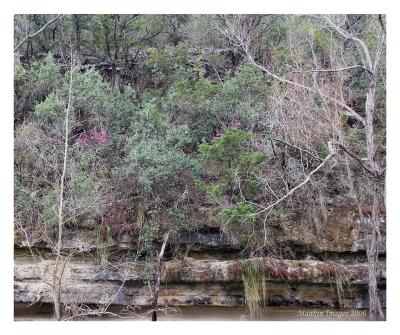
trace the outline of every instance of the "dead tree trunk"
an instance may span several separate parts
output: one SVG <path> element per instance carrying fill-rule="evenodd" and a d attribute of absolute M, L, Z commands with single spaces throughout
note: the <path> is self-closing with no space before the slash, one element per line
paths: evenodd
<path fill-rule="evenodd" d="M 157 321 L 157 313 L 158 297 L 160 285 L 161 276 L 162 264 L 163 259 L 166 245 L 169 237 L 169 233 L 165 233 L 167 234 L 164 234 L 163 242 L 159 255 L 158 259 L 158 263 L 156 275 L 156 279 L 154 285 L 151 290 L 152 290 L 152 321 Z"/>
<path fill-rule="evenodd" d="M 369 166 L 373 173 L 372 180 L 372 207 L 371 218 L 367 220 L 368 224 L 367 230 L 368 234 L 367 251 L 367 255 L 369 274 L 369 316 L 370 320 L 380 320 L 384 318 L 377 285 L 378 268 L 377 270 L 378 261 L 380 234 L 380 192 L 380 180 L 381 170 L 379 164 L 375 160 L 374 130 L 373 129 L 373 118 L 375 111 L 375 90 L 377 78 L 373 76 L 370 83 L 366 103 L 366 133 L 367 155 Z"/>
<path fill-rule="evenodd" d="M 368 230 L 370 231 L 369 240 L 367 244 L 367 253 L 369 276 L 369 316 L 370 320 L 380 320 L 384 319 L 379 293 L 377 286 L 378 266 L 377 268 L 378 262 L 380 234 L 380 218 L 379 211 L 380 187 L 378 178 L 374 178 L 373 183 L 373 204 L 372 208 L 371 219 L 367 221 L 369 224 Z"/>

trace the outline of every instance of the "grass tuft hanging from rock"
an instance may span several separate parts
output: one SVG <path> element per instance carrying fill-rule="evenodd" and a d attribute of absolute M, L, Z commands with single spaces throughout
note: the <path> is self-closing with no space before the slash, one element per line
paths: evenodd
<path fill-rule="evenodd" d="M 247 260 L 242 263 L 243 268 L 243 272 L 242 277 L 244 287 L 245 303 L 247 308 L 249 312 L 250 318 L 254 320 L 260 320 L 264 318 L 265 312 L 265 304 L 267 295 L 266 292 L 266 283 L 264 269 L 264 263 L 259 260 Z"/>

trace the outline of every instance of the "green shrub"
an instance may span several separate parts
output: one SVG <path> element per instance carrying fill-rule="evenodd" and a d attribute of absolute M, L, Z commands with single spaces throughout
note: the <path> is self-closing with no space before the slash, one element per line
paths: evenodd
<path fill-rule="evenodd" d="M 210 144 L 203 143 L 199 147 L 199 152 L 203 155 L 205 162 L 212 162 L 212 161 L 220 163 L 227 169 L 234 169 L 239 165 L 242 155 L 247 153 L 247 144 L 252 135 L 250 132 L 246 132 L 239 129 L 228 129 L 221 137 L 217 138 Z"/>
<path fill-rule="evenodd" d="M 244 202 L 239 202 L 231 208 L 222 210 L 223 211 L 219 213 L 219 217 L 223 219 L 228 219 L 228 224 L 232 227 L 237 227 L 239 224 L 249 222 L 254 222 L 259 218 L 252 204 Z"/>
<path fill-rule="evenodd" d="M 233 77 L 224 82 L 220 91 L 213 100 L 212 106 L 213 114 L 220 120 L 226 124 L 233 119 L 240 121 L 243 126 L 248 129 L 252 127 L 259 119 L 266 107 L 267 95 L 267 85 L 263 75 L 262 71 L 249 64 L 244 64 L 238 69 Z M 225 119 L 228 113 L 229 119 Z"/>
<path fill-rule="evenodd" d="M 257 189 L 257 185 L 249 179 L 249 172 L 253 169 L 260 166 L 265 160 L 265 156 L 251 150 L 248 143 L 252 135 L 252 133 L 240 130 L 241 129 L 228 129 L 221 137 L 217 138 L 210 144 L 203 143 L 199 147 L 199 151 L 202 155 L 205 164 L 212 162 L 220 164 L 222 168 L 219 174 L 220 180 L 221 190 L 232 188 L 235 177 L 240 177 L 243 181 L 243 188 L 246 189 L 246 187 L 254 193 Z"/>
<path fill-rule="evenodd" d="M 53 93 L 50 93 L 43 102 L 42 102 L 35 106 L 34 113 L 37 118 L 44 120 L 49 121 L 53 119 L 58 116 L 59 112 L 65 107 L 63 101 L 59 99 L 57 95 Z"/>
<path fill-rule="evenodd" d="M 169 84 L 174 81 L 178 78 L 183 76 L 187 72 L 188 66 L 188 56 L 187 49 L 182 45 L 178 45 L 177 47 L 167 46 L 159 51 L 153 51 L 149 53 L 149 58 L 146 62 L 146 66 L 149 68 L 152 73 L 152 79 L 159 83 L 162 82 L 165 84 Z"/>
<path fill-rule="evenodd" d="M 35 90 L 40 90 L 38 93 L 42 95 L 47 95 L 53 91 L 60 88 L 63 81 L 58 65 L 55 62 L 51 52 L 49 52 L 43 60 L 39 60 L 32 63 L 31 68 L 31 85 L 35 86 Z"/>
<path fill-rule="evenodd" d="M 320 157 L 324 158 L 329 154 L 329 150 L 327 145 L 323 140 L 319 139 L 317 139 L 315 145 L 316 150 L 319 156 Z"/>

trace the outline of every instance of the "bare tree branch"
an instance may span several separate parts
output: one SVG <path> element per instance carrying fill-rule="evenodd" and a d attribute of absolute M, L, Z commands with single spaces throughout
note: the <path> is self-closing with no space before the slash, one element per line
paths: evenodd
<path fill-rule="evenodd" d="M 376 53 L 375 58 L 373 65 L 373 69 L 372 70 L 374 77 L 377 77 L 382 56 L 384 49 L 384 48 L 386 41 L 386 32 L 383 26 L 382 25 L 382 29 L 380 37 L 379 42 Z"/>
<path fill-rule="evenodd" d="M 225 20 L 226 30 L 221 30 L 219 31 L 231 41 L 235 43 L 245 54 L 245 55 L 252 64 L 273 78 L 279 81 L 296 87 L 301 88 L 307 91 L 318 94 L 322 97 L 340 106 L 346 110 L 347 114 L 357 119 L 361 123 L 365 126 L 366 120 L 360 115 L 353 109 L 345 103 L 334 98 L 312 87 L 304 85 L 300 83 L 287 79 L 276 74 L 271 71 L 266 67 L 256 62 L 254 58 L 249 49 L 251 42 L 251 38 L 250 34 L 243 36 L 237 30 L 229 21 L 230 20 Z M 370 68 L 372 70 L 372 64 Z"/>
<path fill-rule="evenodd" d="M 321 69 L 303 70 L 294 70 L 290 72 L 295 73 L 301 73 L 325 72 L 337 72 L 346 71 L 354 69 L 361 69 L 369 73 L 370 74 L 372 74 L 372 72 L 368 69 L 360 65 L 355 65 L 351 66 L 334 69 Z"/>
<path fill-rule="evenodd" d="M 40 33 L 44 30 L 51 24 L 57 21 L 63 17 L 65 15 L 63 14 L 58 14 L 58 15 L 49 21 L 37 31 L 27 36 L 21 41 L 18 44 L 15 48 L 14 51 L 15 52 L 27 41 Z"/>
<path fill-rule="evenodd" d="M 348 112 L 347 114 L 355 118 L 359 121 L 365 126 L 365 121 L 363 117 L 359 115 L 359 114 L 346 104 L 328 95 L 309 86 L 304 85 L 284 78 L 277 75 L 271 72 L 265 67 L 257 63 L 249 52 L 246 45 L 244 50 L 247 56 L 251 63 L 260 69 L 264 72 L 273 77 L 273 78 L 285 83 L 304 89 L 310 92 L 319 94 L 324 98 L 344 108 Z"/>
<path fill-rule="evenodd" d="M 369 68 L 370 72 L 373 72 L 373 65 L 370 53 L 364 41 L 354 36 L 347 31 L 343 29 L 330 20 L 327 16 L 322 17 L 329 25 L 332 28 L 343 37 L 347 39 L 353 40 L 355 42 L 362 48 L 367 64 L 368 68 Z"/>
<path fill-rule="evenodd" d="M 339 143 L 334 143 L 336 144 L 351 157 L 356 161 L 358 162 L 360 166 L 373 176 L 374 176 L 374 172 L 365 165 L 362 160 L 353 153 L 348 149 L 346 147 Z"/>
<path fill-rule="evenodd" d="M 320 161 L 322 161 L 324 160 L 319 157 L 314 155 L 314 154 L 307 150 L 294 145 L 285 141 L 284 140 L 273 137 L 272 137 L 269 139 L 280 142 L 293 148 L 306 153 L 313 157 L 314 158 Z"/>
<path fill-rule="evenodd" d="M 256 213 L 252 214 L 249 215 L 254 216 L 255 216 L 260 214 L 271 209 L 283 201 L 295 192 L 295 191 L 303 186 L 309 182 L 312 176 L 322 168 L 336 153 L 332 150 L 331 153 L 327 155 L 323 161 L 312 171 L 310 172 L 302 182 L 293 188 L 287 193 L 282 197 L 275 202 L 268 206 L 263 208 L 262 210 Z"/>

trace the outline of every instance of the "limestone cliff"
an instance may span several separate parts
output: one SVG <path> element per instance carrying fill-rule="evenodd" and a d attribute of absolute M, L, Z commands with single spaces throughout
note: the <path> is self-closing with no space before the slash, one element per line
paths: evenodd
<path fill-rule="evenodd" d="M 280 227 L 271 227 L 273 246 L 284 246 L 282 253 L 263 258 L 252 258 L 251 262 L 262 264 L 266 284 L 268 306 L 295 306 L 367 308 L 368 304 L 367 276 L 368 272 L 364 251 L 365 239 L 352 213 L 338 207 L 329 213 L 321 231 L 317 232 L 313 222 L 290 222 Z M 245 301 L 243 283 L 243 261 L 247 258 L 238 242 L 216 227 L 204 225 L 202 229 L 184 234 L 174 241 L 181 253 L 172 253 L 172 247 L 167 252 L 167 258 L 162 267 L 159 303 L 164 306 L 243 306 Z M 135 261 L 129 256 L 134 248 L 134 242 L 127 234 L 113 240 L 112 248 L 118 255 L 107 264 L 99 264 L 96 258 L 96 244 L 91 228 L 68 229 L 65 235 L 64 252 L 73 252 L 74 256 L 66 263 L 61 299 L 67 304 L 102 304 L 138 306 L 150 306 L 151 298 L 146 280 L 149 269 L 145 262 Z M 27 247 L 28 242 L 16 232 L 15 243 L 15 278 L 14 295 L 15 303 L 52 302 L 51 292 L 47 284 L 53 271 L 54 262 L 43 240 L 30 241 L 30 246 L 42 251 L 41 257 L 32 257 Z M 383 242 L 381 248 L 379 285 L 383 302 L 385 302 L 385 247 Z"/>

